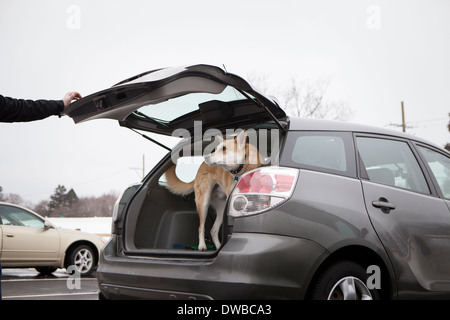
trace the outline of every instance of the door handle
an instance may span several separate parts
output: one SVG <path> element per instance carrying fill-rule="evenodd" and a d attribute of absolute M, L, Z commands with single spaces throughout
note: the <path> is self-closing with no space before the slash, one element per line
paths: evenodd
<path fill-rule="evenodd" d="M 373 201 L 372 204 L 374 207 L 379 208 L 383 211 L 382 212 L 387 214 L 391 212 L 389 211 L 392 210 L 396 209 L 396 206 L 393 204 L 389 203 L 387 199 L 382 197 L 377 200 L 379 201 Z"/>
<path fill-rule="evenodd" d="M 6 234 L 6 237 L 10 238 L 14 237 L 14 234 Z"/>

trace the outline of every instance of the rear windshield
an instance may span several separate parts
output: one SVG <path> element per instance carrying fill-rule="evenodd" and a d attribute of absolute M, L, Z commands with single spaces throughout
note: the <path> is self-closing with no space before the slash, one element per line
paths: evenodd
<path fill-rule="evenodd" d="M 356 168 L 351 133 L 341 132 L 306 132 L 294 131 L 289 133 L 286 142 L 281 159 L 282 165 L 319 171 L 341 175 L 356 177 Z"/>
<path fill-rule="evenodd" d="M 228 102 L 246 100 L 246 97 L 234 88 L 228 85 L 222 92 L 218 94 L 199 92 L 186 94 L 155 104 L 146 105 L 138 109 L 138 114 L 142 117 L 148 117 L 161 122 L 168 123 L 181 116 L 199 110 L 199 106 L 210 101 L 215 101 Z"/>

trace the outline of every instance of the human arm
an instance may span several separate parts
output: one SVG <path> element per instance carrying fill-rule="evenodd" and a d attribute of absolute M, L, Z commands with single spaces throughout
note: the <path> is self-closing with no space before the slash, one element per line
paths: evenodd
<path fill-rule="evenodd" d="M 81 95 L 77 92 L 69 92 L 64 96 L 63 100 L 34 100 L 14 99 L 0 95 L 0 122 L 25 122 L 43 119 L 53 115 L 58 115 L 60 116 L 65 107 L 69 105 L 72 100 L 77 100 L 81 98 Z"/>

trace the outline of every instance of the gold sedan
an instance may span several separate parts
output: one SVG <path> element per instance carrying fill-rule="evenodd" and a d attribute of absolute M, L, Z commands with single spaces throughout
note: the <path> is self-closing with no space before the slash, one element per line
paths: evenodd
<path fill-rule="evenodd" d="M 3 268 L 34 268 L 41 273 L 46 274 L 52 273 L 58 268 L 66 268 L 74 266 L 70 269 L 78 272 L 81 276 L 90 274 L 96 270 L 99 254 L 104 242 L 102 238 L 94 234 L 59 228 L 33 211 L 16 205 L 0 202 L 0 260 Z"/>

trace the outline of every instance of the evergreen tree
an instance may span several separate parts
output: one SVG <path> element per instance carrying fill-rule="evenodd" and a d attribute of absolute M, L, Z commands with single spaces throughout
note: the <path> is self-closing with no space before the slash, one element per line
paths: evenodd
<path fill-rule="evenodd" d="M 64 185 L 58 185 L 54 192 L 50 197 L 50 201 L 48 203 L 48 212 L 52 214 L 61 215 L 65 215 L 68 213 L 68 209 L 70 209 L 74 203 L 78 201 L 78 197 L 72 187 L 68 192 Z"/>
<path fill-rule="evenodd" d="M 67 189 L 62 185 L 58 185 L 58 186 L 55 190 L 54 194 L 50 196 L 50 201 L 48 205 L 48 206 L 50 210 L 54 210 L 64 205 L 66 193 Z"/>
<path fill-rule="evenodd" d="M 71 207 L 74 202 L 78 201 L 78 197 L 72 187 L 65 195 L 64 198 L 64 206 L 69 207 Z"/>

